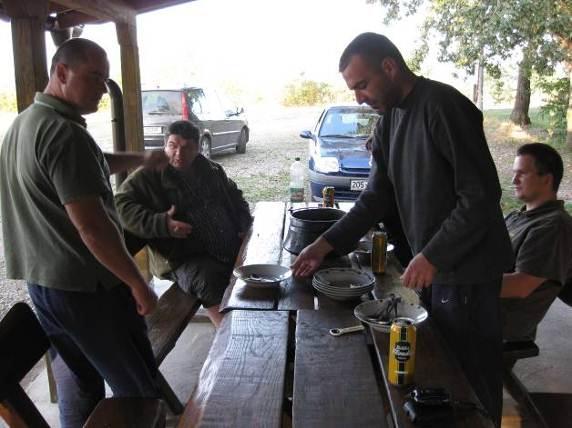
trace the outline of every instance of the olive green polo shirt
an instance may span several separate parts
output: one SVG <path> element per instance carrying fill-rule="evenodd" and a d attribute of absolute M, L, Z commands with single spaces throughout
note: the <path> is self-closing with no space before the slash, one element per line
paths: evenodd
<path fill-rule="evenodd" d="M 503 339 L 508 340 L 530 340 L 535 338 L 536 328 L 557 296 L 566 280 L 572 276 L 572 218 L 564 209 L 564 203 L 560 200 L 549 201 L 533 210 L 523 209 L 509 213 L 505 220 L 516 256 L 514 271 L 519 272 L 546 279 L 541 285 L 525 298 L 505 298 L 501 299 L 503 314 Z"/>
<path fill-rule="evenodd" d="M 109 216 L 119 229 L 120 225 L 114 206 L 112 189 L 109 179 L 109 168 L 102 152 L 85 128 L 85 120 L 68 104 L 57 98 L 37 92 L 33 104 L 18 116 L 6 134 L 0 151 L 0 198 L 7 277 L 14 279 L 21 279 L 50 288 L 74 291 L 94 291 L 99 283 L 107 289 L 121 282 L 116 277 L 97 261 L 85 245 L 67 214 L 64 205 L 86 196 L 99 195 Z"/>

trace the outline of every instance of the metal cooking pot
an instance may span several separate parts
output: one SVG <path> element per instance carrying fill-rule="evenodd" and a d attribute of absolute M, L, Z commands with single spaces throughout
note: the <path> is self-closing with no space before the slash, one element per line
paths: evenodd
<path fill-rule="evenodd" d="M 345 215 L 344 211 L 333 208 L 303 208 L 299 209 L 290 209 L 290 224 L 286 238 L 283 244 L 284 249 L 294 254 L 298 254 L 337 221 Z"/>

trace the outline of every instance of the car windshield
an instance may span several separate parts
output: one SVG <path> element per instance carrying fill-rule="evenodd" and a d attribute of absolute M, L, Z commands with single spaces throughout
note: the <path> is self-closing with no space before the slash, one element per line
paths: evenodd
<path fill-rule="evenodd" d="M 349 109 L 333 109 L 328 111 L 322 123 L 319 134 L 320 137 L 359 138 L 365 138 L 370 135 L 376 123 L 379 116 L 375 111 L 369 111 L 365 109 Z"/>
<path fill-rule="evenodd" d="M 182 113 L 181 92 L 175 91 L 144 91 L 142 94 L 143 113 L 153 115 L 181 115 Z"/>

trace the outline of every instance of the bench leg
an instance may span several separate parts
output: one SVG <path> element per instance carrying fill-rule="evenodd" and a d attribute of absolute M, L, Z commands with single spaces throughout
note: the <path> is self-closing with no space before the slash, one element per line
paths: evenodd
<path fill-rule="evenodd" d="M 51 362 L 51 358 L 49 350 L 44 356 L 47 374 L 50 399 L 50 403 L 57 403 L 58 401 L 57 389 Z"/>
<path fill-rule="evenodd" d="M 158 387 L 163 399 L 164 399 L 172 413 L 176 415 L 182 414 L 184 407 L 180 400 L 178 398 L 173 390 L 161 373 L 157 370 L 157 381 Z"/>
<path fill-rule="evenodd" d="M 548 428 L 548 426 L 542 415 L 534 403 L 526 388 L 522 383 L 515 375 L 511 368 L 505 366 L 503 369 L 503 384 L 514 399 L 533 419 L 537 427 Z"/>

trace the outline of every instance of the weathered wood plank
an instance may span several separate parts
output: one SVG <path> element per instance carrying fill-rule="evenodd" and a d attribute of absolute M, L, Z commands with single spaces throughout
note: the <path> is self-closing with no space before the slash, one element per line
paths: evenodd
<path fill-rule="evenodd" d="M 208 427 L 235 426 L 240 427 L 279 427 L 281 423 L 288 335 L 288 312 L 249 311 L 235 310 L 225 316 L 201 372 L 197 389 L 189 402 L 179 423 L 179 427 L 199 426 Z"/>
<path fill-rule="evenodd" d="M 418 325 L 417 334 L 416 364 L 414 381 L 417 385 L 426 386 L 439 386 L 447 389 L 455 400 L 466 401 L 480 403 L 459 364 L 453 357 L 446 344 L 430 320 L 426 321 Z M 415 428 L 404 412 L 403 405 L 408 398 L 407 389 L 392 386 L 387 381 L 387 373 L 389 349 L 389 334 L 371 330 L 374 340 L 377 357 L 383 373 L 383 377 L 391 405 L 393 419 L 397 427 Z M 458 426 L 469 428 L 475 427 L 492 427 L 493 423 L 477 412 L 473 412 L 457 420 Z"/>
<path fill-rule="evenodd" d="M 279 264 L 282 250 L 282 239 L 285 205 L 281 202 L 260 202 L 255 206 L 254 221 L 251 232 L 243 244 L 235 265 L 238 266 L 246 264 L 264 263 Z M 226 311 L 232 309 L 257 309 L 262 310 L 275 309 L 281 293 L 281 287 L 270 287 L 260 288 L 250 287 L 243 281 L 232 277 L 221 303 L 221 311 Z"/>
<path fill-rule="evenodd" d="M 311 279 L 297 278 L 291 277 L 288 281 L 284 283 L 281 289 L 281 294 L 278 303 L 277 310 L 283 310 L 314 309 L 314 294 L 311 283 Z M 293 263 L 297 256 L 282 248 L 280 265 L 289 267 Z M 286 210 L 283 232 L 282 243 L 286 238 L 290 225 L 291 218 L 289 210 Z M 289 204 L 294 208 L 301 208 L 308 205 L 305 203 Z"/>
<path fill-rule="evenodd" d="M 45 44 L 45 23 L 48 12 L 48 5 L 46 0 L 4 0 L 7 14 L 11 17 L 12 40 L 14 55 L 14 62 L 17 102 L 17 106 L 19 113 L 29 106 L 33 101 L 34 96 L 37 91 L 43 91 L 48 81 L 48 71 Z"/>
<path fill-rule="evenodd" d="M 127 6 L 125 2 L 108 0 L 51 0 L 51 2 L 64 6 L 69 9 L 75 10 L 97 18 L 114 22 L 130 22 L 134 21 L 136 17 L 136 13 L 134 9 Z"/>
<path fill-rule="evenodd" d="M 148 334 L 157 363 L 160 364 L 175 345 L 178 339 L 192 318 L 200 307 L 201 303 L 196 297 L 186 293 L 175 283 L 161 296 L 155 309 L 146 319 L 148 327 Z"/>
<path fill-rule="evenodd" d="M 348 334 L 340 337 L 334 337 L 329 334 L 329 328 L 345 327 L 360 324 L 349 311 L 314 311 L 302 310 L 298 312 L 296 334 L 296 353 L 294 377 L 293 427 L 386 427 L 382 398 L 375 377 L 375 373 L 363 333 Z"/>
<path fill-rule="evenodd" d="M 118 42 L 120 46 L 122 85 L 124 116 L 126 147 L 127 151 L 144 151 L 141 89 L 138 48 L 137 41 L 137 31 L 135 18 L 131 19 L 133 20 L 117 22 L 116 27 Z"/>

